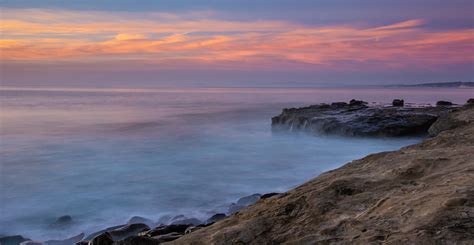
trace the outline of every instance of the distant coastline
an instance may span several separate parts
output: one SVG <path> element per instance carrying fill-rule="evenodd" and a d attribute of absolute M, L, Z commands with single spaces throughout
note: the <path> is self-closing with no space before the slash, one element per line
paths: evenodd
<path fill-rule="evenodd" d="M 445 88 L 463 88 L 465 87 L 474 88 L 474 82 L 464 82 L 458 81 L 456 82 L 447 82 L 433 83 L 429 83 L 409 84 L 402 84 L 388 85 L 385 87 L 426 87 Z"/>

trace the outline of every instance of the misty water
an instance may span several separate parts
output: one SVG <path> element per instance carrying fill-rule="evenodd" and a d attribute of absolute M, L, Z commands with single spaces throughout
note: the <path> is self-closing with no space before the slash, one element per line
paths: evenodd
<path fill-rule="evenodd" d="M 302 134 L 272 135 L 270 125 L 272 116 L 279 114 L 282 108 L 336 101 L 347 101 L 353 98 L 387 104 L 394 98 L 402 98 L 411 103 L 433 103 L 439 100 L 449 100 L 461 104 L 472 95 L 473 90 L 465 89 L 390 88 L 342 89 L 211 88 L 175 89 L 66 89 L 60 88 L 38 89 L 1 88 L 0 93 L 1 112 L 0 193 L 0 236 L 20 234 L 37 240 L 68 237 L 82 232 L 89 233 L 110 226 L 125 223 L 131 217 L 137 215 L 156 220 L 165 215 L 184 215 L 205 220 L 214 213 L 227 211 L 228 205 L 241 197 L 255 193 L 282 192 L 299 185 L 325 171 L 339 167 L 348 162 L 371 153 L 398 149 L 403 146 L 418 142 L 421 138 L 364 139 L 306 135 Z M 49 225 L 61 215 L 72 215 L 74 223 L 70 228 L 58 229 Z"/>

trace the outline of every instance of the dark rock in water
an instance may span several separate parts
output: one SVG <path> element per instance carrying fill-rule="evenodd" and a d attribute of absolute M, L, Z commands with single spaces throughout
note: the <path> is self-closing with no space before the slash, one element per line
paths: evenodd
<path fill-rule="evenodd" d="M 184 234 L 184 233 L 188 227 L 192 226 L 191 225 L 185 224 L 179 224 L 177 225 L 165 225 L 159 226 L 149 231 L 144 235 L 148 236 L 153 237 L 166 234 L 176 232 L 174 233 L 179 233 Z"/>
<path fill-rule="evenodd" d="M 161 225 L 168 224 L 172 221 L 173 217 L 169 215 L 164 215 L 163 217 L 162 215 L 156 223 L 157 225 Z"/>
<path fill-rule="evenodd" d="M 352 99 L 349 103 L 349 106 L 365 106 L 369 103 L 365 102 L 366 101 Z"/>
<path fill-rule="evenodd" d="M 112 245 L 114 242 L 111 235 L 107 232 L 105 232 L 93 238 L 89 243 L 89 245 Z"/>
<path fill-rule="evenodd" d="M 157 245 L 161 243 L 156 239 L 145 236 L 132 236 L 120 241 L 114 243 L 114 245 Z"/>
<path fill-rule="evenodd" d="M 246 207 L 247 206 L 236 204 L 237 203 L 232 203 L 229 207 L 227 213 L 229 214 L 233 214 L 237 212 Z"/>
<path fill-rule="evenodd" d="M 77 235 L 63 240 L 50 240 L 43 242 L 47 245 L 70 245 L 75 244 L 83 239 L 85 235 L 84 233 L 81 233 Z"/>
<path fill-rule="evenodd" d="M 76 242 L 75 245 L 89 245 L 89 241 L 81 240 L 83 241 Z"/>
<path fill-rule="evenodd" d="M 118 229 L 125 226 L 126 225 L 119 225 L 117 226 L 109 227 L 105 229 L 95 232 L 87 236 L 84 240 L 88 241 L 101 234 L 106 232 Z"/>
<path fill-rule="evenodd" d="M 204 223 L 200 220 L 195 218 L 185 218 L 187 219 L 177 220 L 172 222 L 171 224 L 174 225 L 185 224 L 194 225 L 198 225 Z"/>
<path fill-rule="evenodd" d="M 214 223 L 227 217 L 224 213 L 219 213 L 217 214 L 216 214 L 210 217 L 206 222 L 206 224 L 213 223 Z"/>
<path fill-rule="evenodd" d="M 438 101 L 436 104 L 436 106 L 449 106 L 453 105 L 453 103 L 449 101 Z"/>
<path fill-rule="evenodd" d="M 27 241 L 31 240 L 20 235 L 16 235 L 14 236 L 8 236 L 0 237 L 0 244 L 3 245 L 16 245 L 21 244 L 19 243 L 26 241 Z"/>
<path fill-rule="evenodd" d="M 67 226 L 71 224 L 72 224 L 73 220 L 71 216 L 69 215 L 66 215 L 59 217 L 55 222 L 51 224 L 51 227 L 59 228 Z"/>
<path fill-rule="evenodd" d="M 109 231 L 108 232 L 111 236 L 114 241 L 122 240 L 132 236 L 135 236 L 142 232 L 150 230 L 149 226 L 145 224 L 141 223 L 136 223 L 138 224 L 129 224 L 117 229 Z"/>
<path fill-rule="evenodd" d="M 151 227 L 156 225 L 154 221 L 143 217 L 138 216 L 134 216 L 126 223 L 129 224 L 133 224 L 142 223 L 147 225 Z"/>
<path fill-rule="evenodd" d="M 261 196 L 261 199 L 266 199 L 272 197 L 276 195 L 278 195 L 281 193 L 277 193 L 271 192 L 273 193 L 268 193 Z"/>
<path fill-rule="evenodd" d="M 262 194 L 255 194 L 247 196 L 240 198 L 237 202 L 237 204 L 243 206 L 247 206 L 251 205 L 255 203 L 260 199 L 261 195 Z"/>
<path fill-rule="evenodd" d="M 157 240 L 160 244 L 161 243 L 172 241 L 177 239 L 183 236 L 183 234 L 174 232 L 172 233 L 171 233 L 154 237 L 153 238 Z"/>
<path fill-rule="evenodd" d="M 392 102 L 392 106 L 397 107 L 403 107 L 404 105 L 404 100 L 402 99 L 394 99 Z"/>
<path fill-rule="evenodd" d="M 440 116 L 448 113 L 455 108 L 451 107 L 379 107 L 357 106 L 350 106 L 349 104 L 337 102 L 332 104 L 329 108 L 325 106 L 317 105 L 294 109 L 286 109 L 279 115 L 272 118 L 272 132 L 285 132 L 304 131 L 315 134 L 327 134 L 349 136 L 403 136 L 427 134 L 428 129 L 436 120 Z"/>
<path fill-rule="evenodd" d="M 468 99 L 466 103 L 468 104 L 466 105 L 474 105 L 474 98 L 469 98 L 471 99 Z"/>

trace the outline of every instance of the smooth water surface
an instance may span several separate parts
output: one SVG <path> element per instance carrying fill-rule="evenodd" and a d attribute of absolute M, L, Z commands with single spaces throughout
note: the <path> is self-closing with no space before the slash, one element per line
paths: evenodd
<path fill-rule="evenodd" d="M 420 140 L 416 138 L 382 139 L 363 139 L 298 135 L 272 135 L 270 128 L 271 117 L 280 113 L 283 107 L 304 106 L 321 102 L 344 101 L 354 98 L 371 102 L 388 103 L 394 98 L 402 98 L 411 103 L 433 103 L 439 100 L 449 100 L 461 104 L 473 94 L 473 89 L 429 89 L 425 88 L 387 89 L 281 89 L 261 88 L 125 89 L 1 88 L 0 93 L 1 118 L 0 187 L 0 235 L 19 234 L 35 239 L 63 238 L 83 232 L 88 233 L 109 226 L 124 223 L 132 216 L 138 215 L 157 220 L 164 215 L 183 215 L 204 219 L 217 212 L 225 212 L 229 204 L 240 197 L 254 193 L 283 192 L 304 182 L 328 170 L 370 153 L 397 149 Z M 49 225 L 61 215 L 72 215 L 75 224 L 68 229 L 57 229 Z"/>

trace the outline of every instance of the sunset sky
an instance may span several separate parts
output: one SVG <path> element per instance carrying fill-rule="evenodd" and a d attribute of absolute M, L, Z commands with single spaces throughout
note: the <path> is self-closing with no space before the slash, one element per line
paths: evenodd
<path fill-rule="evenodd" d="M 1 36 L 0 45 L 2 85 L 38 86 L 43 85 L 82 86 L 164 86 L 323 86 L 458 81 L 474 81 L 474 0 L 415 0 L 387 1 L 383 0 L 331 1 L 314 0 L 216 1 L 189 0 L 161 1 L 144 0 L 138 1 L 114 0 L 55 1 L 51 0 L 0 0 L 1 12 Z"/>

